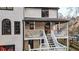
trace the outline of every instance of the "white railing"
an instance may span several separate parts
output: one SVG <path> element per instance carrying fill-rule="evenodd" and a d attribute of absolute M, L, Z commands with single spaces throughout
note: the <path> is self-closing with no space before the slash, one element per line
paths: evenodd
<path fill-rule="evenodd" d="M 68 48 L 58 47 L 54 47 L 50 48 L 42 48 L 30 49 L 30 51 L 66 51 L 67 49 Z"/>
<path fill-rule="evenodd" d="M 49 45 L 47 37 L 44 30 L 43 31 L 43 35 L 45 43 L 43 44 L 47 47 L 49 47 Z"/>
<path fill-rule="evenodd" d="M 40 35 L 44 32 L 43 31 L 42 29 L 36 29 L 34 30 L 25 30 L 25 38 L 38 38 L 43 37 Z"/>
<path fill-rule="evenodd" d="M 47 44 L 49 43 L 41 43 L 40 46 L 40 48 L 45 48 L 49 46 Z"/>
<path fill-rule="evenodd" d="M 51 31 L 51 36 L 53 40 L 55 47 L 61 48 L 62 47 L 64 49 L 67 47 L 57 41 L 57 37 L 55 37 L 54 31 Z"/>
<path fill-rule="evenodd" d="M 53 33 L 58 37 L 67 37 L 67 30 L 63 30 L 58 32 L 56 31 Z"/>

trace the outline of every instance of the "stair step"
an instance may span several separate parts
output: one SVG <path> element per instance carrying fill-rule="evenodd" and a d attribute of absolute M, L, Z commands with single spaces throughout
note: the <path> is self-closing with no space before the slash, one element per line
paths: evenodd
<path fill-rule="evenodd" d="M 51 44 L 55 44 L 53 43 L 48 43 Z"/>
<path fill-rule="evenodd" d="M 48 44 L 51 45 L 55 45 L 53 44 Z"/>
<path fill-rule="evenodd" d="M 55 44 L 53 43 L 47 42 L 50 44 Z"/>
<path fill-rule="evenodd" d="M 48 43 L 49 43 L 49 47 L 55 47 L 53 40 L 51 36 L 52 35 L 47 35 Z"/>
<path fill-rule="evenodd" d="M 56 47 L 54 46 L 49 46 L 52 47 Z"/>

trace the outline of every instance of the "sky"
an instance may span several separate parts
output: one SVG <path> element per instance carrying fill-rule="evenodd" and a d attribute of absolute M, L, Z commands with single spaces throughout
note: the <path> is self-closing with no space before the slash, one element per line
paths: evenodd
<path fill-rule="evenodd" d="M 63 16 L 66 16 L 67 14 L 67 7 L 60 7 L 60 8 L 58 12 L 63 14 Z"/>
<path fill-rule="evenodd" d="M 73 7 L 73 12 L 68 10 L 67 8 L 69 7 L 58 7 L 60 8 L 58 12 L 61 13 L 62 13 L 63 16 L 67 16 L 70 11 L 72 13 L 69 15 L 74 16 L 75 16 L 75 8 L 76 8 L 78 7 Z M 76 15 L 79 16 L 79 13 Z"/>

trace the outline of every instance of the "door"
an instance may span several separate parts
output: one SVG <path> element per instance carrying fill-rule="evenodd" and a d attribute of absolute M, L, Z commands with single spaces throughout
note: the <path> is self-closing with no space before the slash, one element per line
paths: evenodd
<path fill-rule="evenodd" d="M 47 34 L 45 35 L 50 34 L 50 22 L 46 22 L 45 25 L 45 32 Z"/>
<path fill-rule="evenodd" d="M 31 49 L 33 49 L 33 40 L 29 40 L 28 43 L 29 44 Z"/>

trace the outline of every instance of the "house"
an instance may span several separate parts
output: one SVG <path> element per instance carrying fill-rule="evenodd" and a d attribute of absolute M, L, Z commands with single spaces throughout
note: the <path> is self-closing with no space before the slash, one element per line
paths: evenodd
<path fill-rule="evenodd" d="M 62 50 L 66 50 L 66 47 L 68 51 L 68 47 L 69 45 L 68 42 L 68 21 L 70 20 L 62 19 L 58 19 L 58 9 L 60 8 L 56 7 L 0 7 L 0 25 L 1 23 L 0 30 L 0 50 L 5 50 L 9 51 L 7 50 L 11 51 L 9 50 L 14 51 L 14 50 L 17 51 L 22 51 L 22 50 L 26 51 L 30 50 L 31 51 L 40 51 L 38 50 L 44 51 L 42 50 L 46 51 L 44 50 L 48 51 L 46 50 L 50 51 L 48 50 L 55 50 L 59 51 Z M 61 44 L 57 41 L 57 39 L 61 39 L 62 38 L 67 39 L 67 46 L 65 46 Z M 67 29 L 62 28 L 64 27 Z M 63 25 L 64 24 L 66 25 Z"/>
<path fill-rule="evenodd" d="M 6 50 L 6 49 L 18 51 L 20 51 L 24 49 L 22 48 L 23 46 L 23 31 L 22 27 L 23 13 L 23 8 L 17 7 L 0 7 L 0 50 Z M 12 49 L 10 49 L 10 48 L 11 48 Z"/>
<path fill-rule="evenodd" d="M 70 20 L 62 19 L 58 19 L 58 9 L 60 8 L 56 7 L 25 7 L 24 12 L 23 29 L 24 27 L 23 31 L 24 30 L 23 34 L 24 34 L 23 38 L 24 42 L 23 40 L 24 44 L 23 45 L 24 50 L 29 50 L 33 51 L 36 50 L 34 51 L 38 50 L 36 51 L 41 50 L 42 52 L 42 50 L 46 51 L 44 50 L 59 50 L 57 51 L 62 50 L 66 50 L 66 47 L 68 51 L 69 42 L 68 44 L 68 21 Z M 62 39 L 60 38 L 67 39 L 67 47 L 61 44 L 56 40 L 60 39 Z M 64 29 L 65 28 L 67 29 Z"/>

